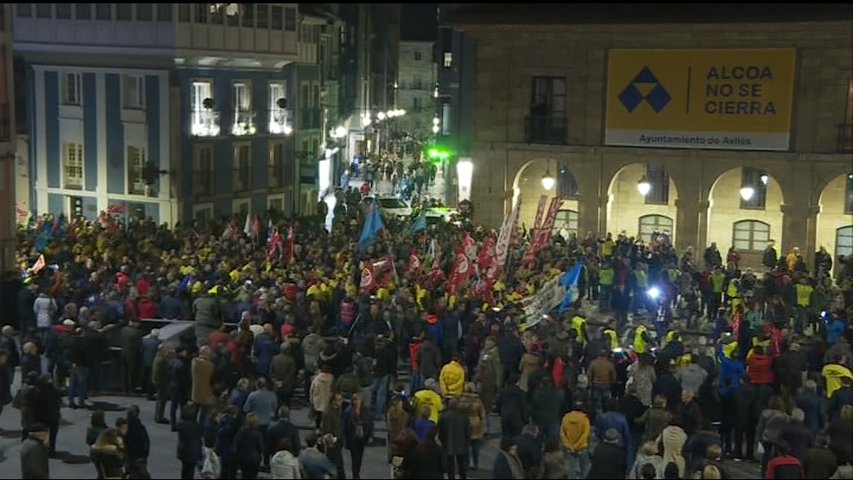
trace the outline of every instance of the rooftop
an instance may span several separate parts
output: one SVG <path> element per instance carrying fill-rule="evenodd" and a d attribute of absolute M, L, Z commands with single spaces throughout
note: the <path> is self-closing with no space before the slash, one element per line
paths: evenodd
<path fill-rule="evenodd" d="M 599 4 L 578 3 L 574 4 L 463 4 L 447 13 L 441 20 L 442 24 L 461 25 L 500 24 L 507 25 L 609 24 L 710 23 L 762 23 L 820 21 L 853 21 L 853 4 L 814 3 L 810 4 L 710 4 L 706 3 L 686 4 Z"/>

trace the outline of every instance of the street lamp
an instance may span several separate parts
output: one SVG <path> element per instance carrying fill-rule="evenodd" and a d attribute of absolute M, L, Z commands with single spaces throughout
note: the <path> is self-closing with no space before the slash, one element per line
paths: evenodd
<path fill-rule="evenodd" d="M 474 167 L 470 158 L 462 158 L 457 163 L 458 187 L 458 202 L 465 200 L 470 200 L 471 194 L 471 187 Z"/>
<path fill-rule="evenodd" d="M 765 173 L 760 175 L 760 180 L 762 184 L 762 185 L 767 186 L 769 182 L 769 175 L 768 175 Z"/>
<path fill-rule="evenodd" d="M 551 190 L 554 186 L 555 182 L 555 178 L 551 175 L 550 170 L 550 162 L 549 160 L 547 169 L 541 180 L 543 188 L 546 190 Z"/>
<path fill-rule="evenodd" d="M 637 184 L 637 188 L 640 194 L 644 197 L 651 191 L 652 187 L 651 183 L 650 183 L 645 175 L 643 175 Z"/>
<path fill-rule="evenodd" d="M 745 186 L 740 189 L 740 194 L 741 198 L 745 201 L 749 201 L 753 197 L 755 193 L 755 189 L 753 187 L 749 186 Z"/>

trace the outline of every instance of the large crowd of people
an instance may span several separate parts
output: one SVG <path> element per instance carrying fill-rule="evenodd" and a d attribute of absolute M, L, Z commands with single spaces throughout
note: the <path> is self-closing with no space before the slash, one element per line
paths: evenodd
<path fill-rule="evenodd" d="M 853 405 L 849 320 L 853 314 L 853 258 L 834 259 L 822 248 L 810 269 L 798 248 L 781 256 L 771 241 L 754 269 L 732 248 L 723 256 L 714 243 L 699 255 L 690 248 L 677 253 L 668 236 L 578 235 L 559 225 L 547 245 L 530 258 L 534 231 L 514 234 L 505 264 L 493 284 L 479 274 L 451 289 L 455 254 L 472 240 L 476 249 L 496 240 L 497 233 L 471 224 L 440 223 L 415 232 L 409 219 L 385 218 L 385 230 L 371 246 L 358 245 L 365 219 L 358 194 L 340 195 L 330 232 L 320 219 L 286 219 L 271 211 L 242 228 L 243 217 L 165 227 L 146 220 L 123 221 L 104 212 L 94 220 L 43 215 L 19 232 L 19 270 L 6 274 L 0 295 L 0 413 L 19 409 L 22 431 L 22 477 L 48 478 L 48 457 L 54 453 L 62 408 L 93 408 L 91 398 L 107 389 L 106 364 L 121 367 L 120 390 L 156 404 L 154 418 L 142 418 L 136 405 L 110 427 L 101 410 L 93 410 L 86 438 L 98 478 L 148 478 L 149 437 L 146 423 L 165 423 L 175 434 L 183 478 L 254 478 L 263 470 L 273 478 L 360 478 L 365 449 L 384 449 L 390 478 L 466 478 L 470 470 L 496 478 L 731 478 L 723 459 L 757 463 L 764 478 L 851 478 Z M 524 301 L 578 264 L 577 290 L 570 305 L 541 318 L 527 318 Z M 316 429 L 303 439 L 289 416 L 294 409 L 307 409 Z M 147 324 L 192 321 L 180 334 L 167 338 Z M 480 463 L 480 450 L 486 441 L 499 442 L 499 452 L 493 465 Z M 377 446 L 377 432 L 385 430 L 387 442 Z"/>

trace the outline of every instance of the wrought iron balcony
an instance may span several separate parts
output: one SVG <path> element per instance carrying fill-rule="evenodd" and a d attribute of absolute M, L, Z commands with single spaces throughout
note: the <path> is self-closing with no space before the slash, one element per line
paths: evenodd
<path fill-rule="evenodd" d="M 525 141 L 528 143 L 553 144 L 567 144 L 567 117 L 560 115 L 551 115 L 549 116 L 527 116 L 525 123 Z"/>
<path fill-rule="evenodd" d="M 232 126 L 232 135 L 240 136 L 251 135 L 256 133 L 255 123 L 254 119 L 255 113 L 251 111 L 235 111 L 234 116 L 234 120 Z"/>
<path fill-rule="evenodd" d="M 269 109 L 269 114 L 268 133 L 275 135 L 288 135 L 292 133 L 293 127 L 289 110 L 281 108 Z"/>
<path fill-rule="evenodd" d="M 191 118 L 191 132 L 193 136 L 211 137 L 220 135 L 220 127 L 219 112 L 212 109 L 193 110 Z"/>

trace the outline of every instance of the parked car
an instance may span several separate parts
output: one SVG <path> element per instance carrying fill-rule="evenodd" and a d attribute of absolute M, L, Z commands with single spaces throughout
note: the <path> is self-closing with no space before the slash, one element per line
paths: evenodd
<path fill-rule="evenodd" d="M 366 196 L 362 198 L 361 203 L 362 209 L 365 213 L 369 210 L 369 206 L 375 201 L 379 204 L 380 212 L 383 216 L 404 217 L 409 217 L 412 213 L 412 208 L 405 200 L 393 195 L 381 195 L 377 197 L 371 196 Z"/>

